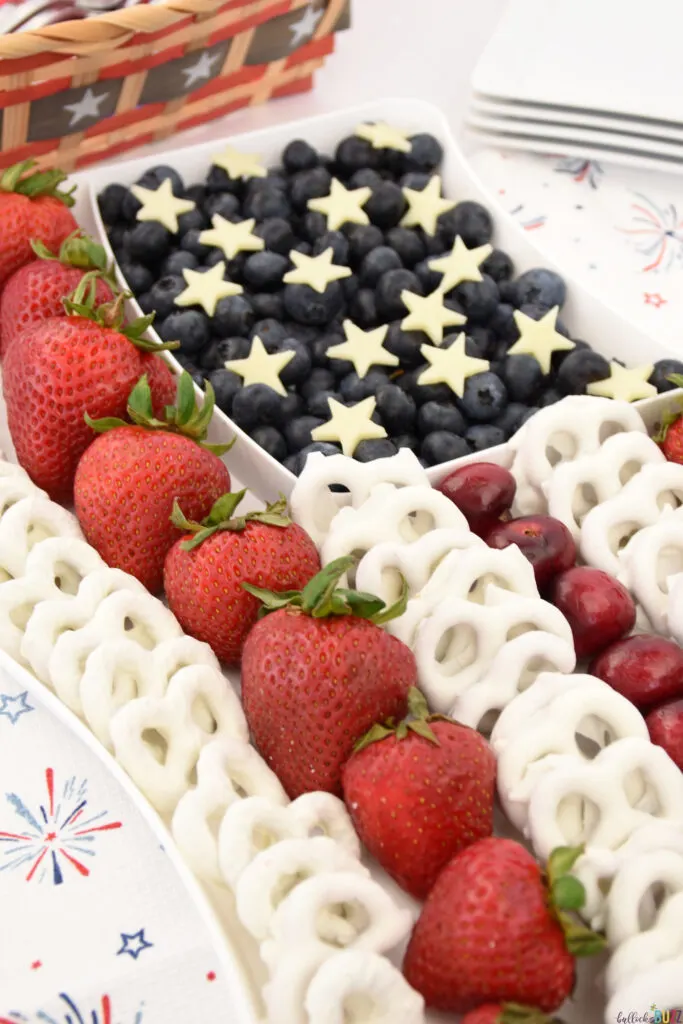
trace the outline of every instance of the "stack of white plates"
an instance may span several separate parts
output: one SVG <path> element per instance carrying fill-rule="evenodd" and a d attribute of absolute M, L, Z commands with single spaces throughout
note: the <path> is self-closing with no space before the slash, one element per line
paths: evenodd
<path fill-rule="evenodd" d="M 468 127 L 484 140 L 500 146 L 546 153 L 580 156 L 683 173 L 683 63 L 680 58 L 680 40 L 683 34 L 683 4 L 678 0 L 649 0 L 644 4 L 629 0 L 512 0 L 477 66 L 472 79 L 473 92 L 467 118 Z"/>

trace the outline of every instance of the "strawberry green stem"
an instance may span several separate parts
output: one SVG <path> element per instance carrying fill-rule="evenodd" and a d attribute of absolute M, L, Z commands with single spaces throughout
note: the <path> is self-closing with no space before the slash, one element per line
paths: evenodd
<path fill-rule="evenodd" d="M 36 161 L 30 159 L 16 164 L 4 171 L 0 176 L 0 192 L 20 194 L 32 199 L 47 196 L 58 199 L 68 207 L 72 207 L 75 202 L 73 195 L 76 185 L 66 192 L 59 187 L 67 180 L 67 175 L 60 170 L 50 170 L 42 172 L 32 170 L 36 165 Z"/>
<path fill-rule="evenodd" d="M 512 1003 L 507 1003 L 502 1006 L 500 1015 L 498 1019 L 498 1024 L 555 1024 L 558 1018 L 550 1018 L 541 1010 L 534 1008 Z"/>
<path fill-rule="evenodd" d="M 574 957 L 581 957 L 595 955 L 606 948 L 606 940 L 604 936 L 584 926 L 574 916 L 585 904 L 585 890 L 583 884 L 570 872 L 585 850 L 582 845 L 575 847 L 558 847 L 550 855 L 546 868 L 546 877 L 549 907 L 563 929 L 568 950 Z"/>
<path fill-rule="evenodd" d="M 418 735 L 436 746 L 440 746 L 439 741 L 429 724 L 434 721 L 453 721 L 441 715 L 431 715 L 424 695 L 415 687 L 411 687 L 408 694 L 408 716 L 395 726 L 392 718 L 385 723 L 377 723 L 356 743 L 353 749 L 357 752 L 374 743 L 394 735 L 398 741 L 405 739 L 410 733 Z"/>
<path fill-rule="evenodd" d="M 63 305 L 68 315 L 82 317 L 102 326 L 116 330 L 130 340 L 138 349 L 148 352 L 158 352 L 177 349 L 180 342 L 156 343 L 144 337 L 145 333 L 152 324 L 155 314 L 151 313 L 125 325 L 125 301 L 133 296 L 129 293 L 120 293 L 112 301 L 96 307 L 96 288 L 93 283 L 95 271 L 85 274 L 70 297 L 63 299 Z"/>
<path fill-rule="evenodd" d="M 353 616 L 369 620 L 378 626 L 404 613 L 407 604 L 408 592 L 406 581 L 402 579 L 402 593 L 394 605 L 387 607 L 385 602 L 373 595 L 336 586 L 343 574 L 353 567 L 356 561 L 352 556 L 346 556 L 329 563 L 299 591 L 272 592 L 243 582 L 242 586 L 261 601 L 263 606 L 259 613 L 261 617 L 280 608 L 291 607 L 315 618 L 325 618 L 333 616 Z"/>
<path fill-rule="evenodd" d="M 39 259 L 59 262 L 64 265 L 88 271 L 98 271 L 111 285 L 115 282 L 113 266 L 108 266 L 106 250 L 91 237 L 79 229 L 70 234 L 62 243 L 58 254 L 53 254 L 41 240 L 32 240 L 30 244 L 34 252 Z"/>
<path fill-rule="evenodd" d="M 249 512 L 239 517 L 234 517 L 234 512 L 246 494 L 246 490 L 234 493 L 226 493 L 215 502 L 208 516 L 199 523 L 186 519 L 178 503 L 175 499 L 170 521 L 178 528 L 194 534 L 192 538 L 183 542 L 181 546 L 185 550 L 190 551 L 200 545 L 208 538 L 219 531 L 242 532 L 249 523 L 259 523 L 283 529 L 293 523 L 287 515 L 286 499 L 281 495 L 278 501 L 267 506 L 265 510 Z"/>

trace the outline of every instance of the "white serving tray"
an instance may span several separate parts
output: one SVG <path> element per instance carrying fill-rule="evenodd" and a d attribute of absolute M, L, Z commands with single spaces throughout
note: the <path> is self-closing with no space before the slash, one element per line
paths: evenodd
<path fill-rule="evenodd" d="M 574 336 L 583 338 L 597 350 L 609 357 L 617 356 L 628 363 L 641 363 L 675 355 L 674 351 L 624 321 L 551 260 L 544 257 L 524 234 L 516 221 L 495 198 L 491 197 L 479 177 L 468 164 L 443 115 L 436 107 L 421 101 L 406 99 L 385 99 L 340 111 L 167 153 L 157 160 L 147 156 L 74 176 L 72 180 L 78 183 L 78 200 L 75 213 L 83 227 L 98 236 L 113 258 L 97 205 L 97 195 L 113 180 L 128 185 L 136 181 L 149 167 L 161 162 L 176 167 L 188 184 L 203 180 L 213 156 L 228 144 L 244 151 L 258 153 L 267 165 L 278 162 L 282 149 L 292 138 L 303 137 L 323 151 L 332 152 L 338 142 L 361 122 L 383 120 L 411 132 L 425 131 L 433 133 L 443 145 L 445 155 L 441 171 L 445 194 L 459 200 L 478 200 L 490 210 L 494 221 L 494 244 L 510 253 L 518 273 L 539 265 L 552 268 L 563 274 L 568 286 L 568 298 L 561 314 Z M 254 442 L 218 409 L 212 439 L 227 440 L 238 438 L 229 460 L 240 480 L 264 500 L 273 500 L 281 493 L 289 496 L 296 478 Z M 430 479 L 442 478 L 443 466 L 429 470 Z M 136 316 L 142 315 L 137 302 L 131 301 L 129 310 Z M 171 362 L 178 371 L 180 366 L 171 356 Z"/>

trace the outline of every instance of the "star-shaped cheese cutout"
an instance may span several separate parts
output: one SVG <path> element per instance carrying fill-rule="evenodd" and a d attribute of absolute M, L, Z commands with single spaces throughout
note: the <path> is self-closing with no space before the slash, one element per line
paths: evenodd
<path fill-rule="evenodd" d="M 423 331 L 435 345 L 440 345 L 444 337 L 444 327 L 459 326 L 466 322 L 466 317 L 444 305 L 444 293 L 440 288 L 425 297 L 406 290 L 401 291 L 401 299 L 410 312 L 401 322 L 401 327 L 406 331 L 410 330 Z"/>
<path fill-rule="evenodd" d="M 345 406 L 331 397 L 327 400 L 332 418 L 311 431 L 311 436 L 314 441 L 336 441 L 341 444 L 343 455 L 352 456 L 361 441 L 384 438 L 387 434 L 386 429 L 371 419 L 376 407 L 376 399 L 371 396 L 352 406 Z"/>
<path fill-rule="evenodd" d="M 338 179 L 332 179 L 329 195 L 324 197 L 314 198 L 308 201 L 308 208 L 326 215 L 328 230 L 337 230 L 346 222 L 365 225 L 369 223 L 369 217 L 361 207 L 371 198 L 372 191 L 370 187 L 363 187 L 349 191 Z"/>
<path fill-rule="evenodd" d="M 513 314 L 516 325 L 520 333 L 520 337 L 508 350 L 508 355 L 527 354 L 536 358 L 544 375 L 550 373 L 552 356 L 555 351 L 569 351 L 575 348 L 574 342 L 561 335 L 556 329 L 556 321 L 560 307 L 554 307 L 539 320 L 535 320 L 518 310 Z"/>
<path fill-rule="evenodd" d="M 253 234 L 256 219 L 250 219 L 236 223 L 227 220 L 217 213 L 212 218 L 212 228 L 202 231 L 199 236 L 199 240 L 203 245 L 219 247 L 228 259 L 232 259 L 241 251 L 259 251 L 263 249 L 265 244 L 263 239 Z"/>
<path fill-rule="evenodd" d="M 486 360 L 469 356 L 466 352 L 466 335 L 462 332 L 448 349 L 441 349 L 428 345 L 422 345 L 420 351 L 430 366 L 421 373 L 417 380 L 418 385 L 445 383 L 459 397 L 463 396 L 466 380 L 471 376 L 489 370 L 490 363 Z"/>
<path fill-rule="evenodd" d="M 142 205 L 136 215 L 138 221 L 156 221 L 160 223 L 169 231 L 174 234 L 178 232 L 178 217 L 194 209 L 196 205 L 194 201 L 176 197 L 172 191 L 172 184 L 170 178 L 165 178 L 156 190 L 149 189 L 139 185 L 131 185 L 131 192 Z"/>
<path fill-rule="evenodd" d="M 212 165 L 222 168 L 232 179 L 263 177 L 267 177 L 267 169 L 262 165 L 260 156 L 257 154 L 243 153 L 229 146 L 220 153 L 212 157 Z"/>
<path fill-rule="evenodd" d="M 428 261 L 429 268 L 443 275 L 440 287 L 443 291 L 447 292 L 461 283 L 467 281 L 479 282 L 483 279 L 479 266 L 490 254 L 493 250 L 492 245 L 486 244 L 470 250 L 466 247 L 461 237 L 457 236 L 450 254 Z"/>
<path fill-rule="evenodd" d="M 224 279 L 225 263 L 220 261 L 209 269 L 201 272 L 188 269 L 181 271 L 188 287 L 175 298 L 175 305 L 182 307 L 198 305 L 202 306 L 207 315 L 211 317 L 215 314 L 217 304 L 221 299 L 242 293 L 243 289 L 239 284 Z"/>
<path fill-rule="evenodd" d="M 408 134 L 383 122 L 360 124 L 355 131 L 356 136 L 370 142 L 374 149 L 390 149 L 406 153 L 411 151 L 411 145 Z"/>
<path fill-rule="evenodd" d="M 229 360 L 224 363 L 225 368 L 234 372 L 242 377 L 244 388 L 253 384 L 265 384 L 283 396 L 287 394 L 286 390 L 280 379 L 280 374 L 285 367 L 294 357 L 295 353 L 291 351 L 285 351 L 268 354 L 260 338 L 256 335 L 253 339 L 249 356 L 243 359 Z"/>
<path fill-rule="evenodd" d="M 423 190 L 414 190 L 405 186 L 402 190 L 409 207 L 400 222 L 403 227 L 420 227 L 429 235 L 435 235 L 439 216 L 454 207 L 456 203 L 441 196 L 441 176 L 434 175 Z"/>
<path fill-rule="evenodd" d="M 383 344 L 388 331 L 388 324 L 373 330 L 364 331 L 350 320 L 344 320 L 343 328 L 346 341 L 328 348 L 327 353 L 328 358 L 349 360 L 353 365 L 359 378 L 364 378 L 372 366 L 399 366 L 399 358 L 388 351 Z"/>
<path fill-rule="evenodd" d="M 638 367 L 626 368 L 615 362 L 610 362 L 610 377 L 587 384 L 587 394 L 629 402 L 651 397 L 657 394 L 657 388 L 648 381 L 654 370 L 653 364 L 642 365 Z"/>
<path fill-rule="evenodd" d="M 334 254 L 334 249 L 330 246 L 317 256 L 311 257 L 295 250 L 290 251 L 289 258 L 295 265 L 295 269 L 287 272 L 282 279 L 286 283 L 297 283 L 307 285 L 319 293 L 323 293 L 329 283 L 352 275 L 349 267 L 337 265 L 332 262 Z"/>

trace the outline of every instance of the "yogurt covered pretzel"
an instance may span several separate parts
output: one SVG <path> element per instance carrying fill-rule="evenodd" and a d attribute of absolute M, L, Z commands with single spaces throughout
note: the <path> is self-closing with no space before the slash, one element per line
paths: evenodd
<path fill-rule="evenodd" d="M 0 565 L 5 575 L 15 579 L 24 575 L 29 554 L 33 547 L 49 537 L 58 537 L 84 539 L 76 517 L 60 506 L 39 495 L 33 495 L 21 499 L 7 508 L 0 519 Z"/>
<path fill-rule="evenodd" d="M 665 636 L 671 634 L 670 617 L 673 621 L 675 629 L 679 618 L 679 602 L 671 599 L 670 582 L 683 571 L 683 516 L 669 514 L 661 517 L 655 524 L 639 530 L 620 552 L 620 580 L 631 592 L 634 598 L 638 602 L 651 625 L 652 630 Z"/>
<path fill-rule="evenodd" d="M 605 981 L 608 994 L 612 994 L 629 985 L 630 980 L 666 962 L 677 961 L 680 966 L 683 962 L 683 893 L 678 889 L 663 905 L 652 927 L 644 931 L 639 931 L 624 941 L 614 952 L 607 967 Z"/>

